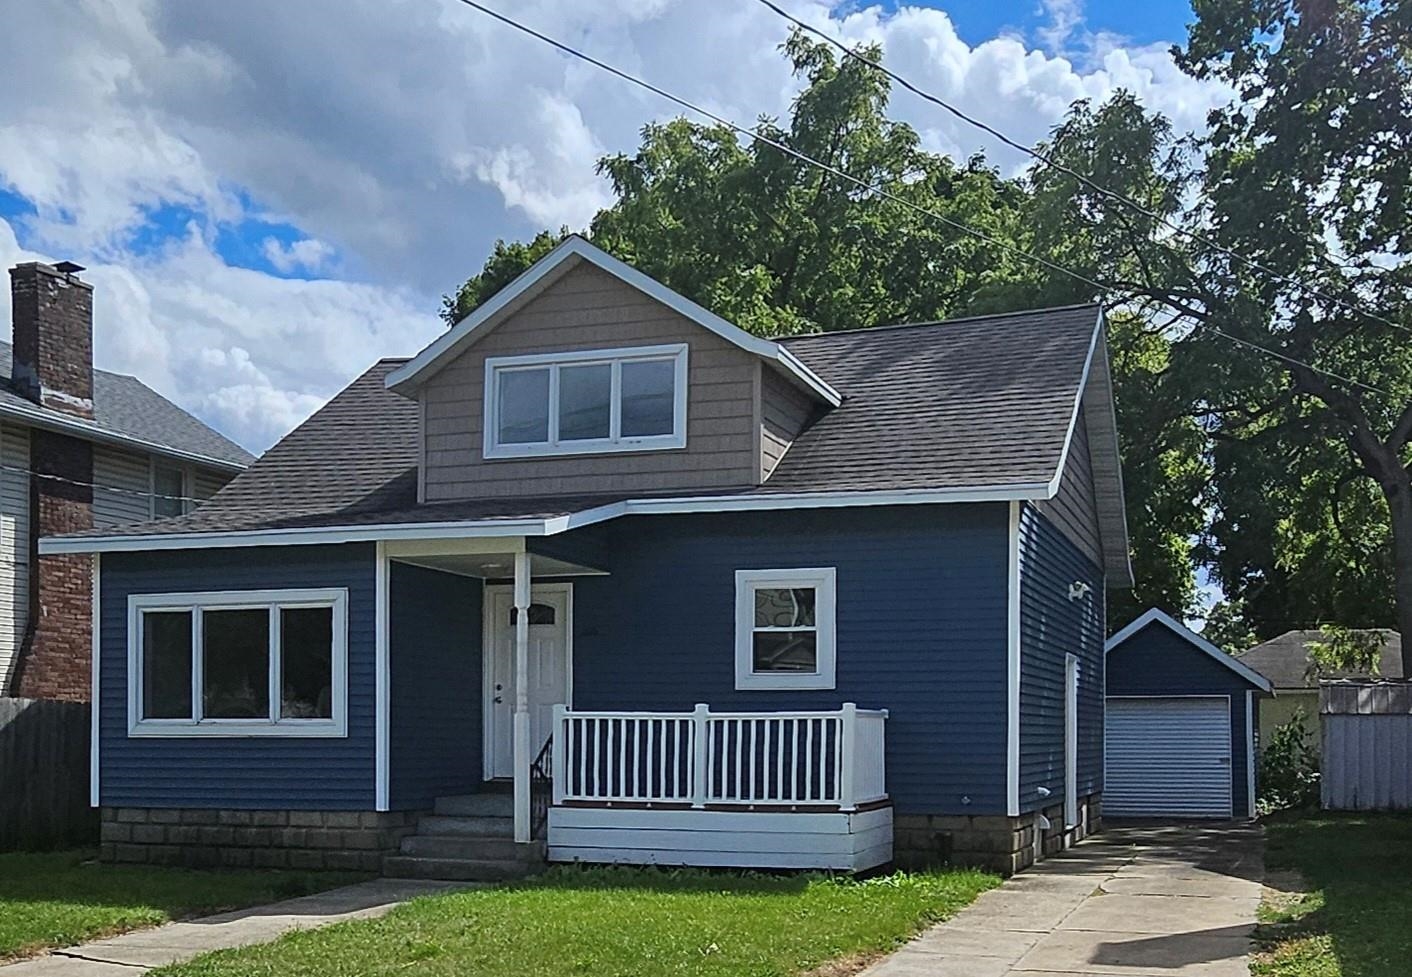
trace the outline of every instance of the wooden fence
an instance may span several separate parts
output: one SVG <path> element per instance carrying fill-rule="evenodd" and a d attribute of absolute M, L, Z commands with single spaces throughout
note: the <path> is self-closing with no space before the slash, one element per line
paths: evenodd
<path fill-rule="evenodd" d="M 97 812 L 89 807 L 90 710 L 88 704 L 0 697 L 0 851 L 47 849 L 96 845 L 98 829 Z"/>

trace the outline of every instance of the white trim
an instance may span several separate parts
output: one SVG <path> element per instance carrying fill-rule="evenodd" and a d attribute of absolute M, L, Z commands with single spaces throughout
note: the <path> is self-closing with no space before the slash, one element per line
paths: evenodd
<path fill-rule="evenodd" d="M 1007 814 L 1012 817 L 1020 815 L 1020 733 L 1021 729 L 1020 700 L 1021 659 L 1020 638 L 1020 589 L 1021 585 L 1020 550 L 1021 502 L 1012 501 L 1010 505 L 1007 562 L 1007 745 L 1006 782 Z"/>
<path fill-rule="evenodd" d="M 836 568 L 817 568 L 744 569 L 735 571 L 735 689 L 748 691 L 769 690 L 830 690 L 836 688 Z M 806 588 L 815 590 L 816 671 L 809 673 L 759 673 L 753 669 L 753 635 L 758 630 L 755 624 L 755 591 L 761 588 Z"/>
<path fill-rule="evenodd" d="M 1256 809 L 1256 759 L 1254 745 L 1255 735 L 1254 728 L 1255 690 L 1246 690 L 1245 732 L 1246 748 L 1247 804 L 1246 818 L 1254 820 L 1257 816 Z"/>
<path fill-rule="evenodd" d="M 129 595 L 127 607 L 127 696 L 129 737 L 252 737 L 337 738 L 347 736 L 348 593 L 345 588 L 290 589 L 143 594 Z M 278 711 L 280 700 L 276 683 L 280 665 L 279 613 L 283 608 L 328 607 L 331 611 L 331 717 L 327 719 L 202 719 L 202 615 L 205 610 L 261 609 L 268 610 L 270 651 L 267 668 L 271 690 L 269 706 L 271 717 Z M 192 666 L 191 719 L 142 719 L 142 620 L 145 613 L 162 611 L 187 612 L 191 615 Z"/>
<path fill-rule="evenodd" d="M 390 568 L 386 542 L 377 542 L 375 546 L 375 810 L 380 812 L 390 810 L 390 696 L 391 692 L 390 655 Z"/>
<path fill-rule="evenodd" d="M 492 596 L 497 592 L 513 594 L 513 583 L 488 583 L 482 579 L 482 599 L 481 603 L 482 625 L 482 772 L 484 780 L 495 780 L 491 747 L 493 732 L 492 700 L 493 696 L 493 664 L 494 619 L 490 605 Z M 564 633 L 565 663 L 565 707 L 573 708 L 573 622 L 574 584 L 566 581 L 536 583 L 531 580 L 530 603 L 534 603 L 536 594 L 561 593 L 565 596 Z M 542 743 L 532 747 L 537 751 Z"/>
<path fill-rule="evenodd" d="M 1055 498 L 1058 493 L 1075 433 L 1081 413 L 1082 404 L 1101 330 L 1103 314 L 1100 308 L 1090 341 L 1073 404 L 1058 464 L 1055 473 L 1048 484 L 1049 498 Z"/>
<path fill-rule="evenodd" d="M 835 389 L 777 343 L 755 337 L 603 251 L 579 236 L 572 235 L 420 352 L 415 358 L 388 374 L 385 381 L 387 388 L 401 392 L 429 376 L 445 357 L 457 354 L 493 328 L 503 313 L 512 311 L 521 297 L 529 294 L 568 260 L 585 260 L 742 349 L 773 362 L 830 405 L 835 407 L 842 403 L 842 397 Z"/>
<path fill-rule="evenodd" d="M 544 518 L 517 518 L 284 529 L 101 536 L 49 536 L 39 540 L 40 555 L 98 552 L 133 552 L 261 546 L 306 545 L 395 540 L 454 539 L 480 537 L 548 536 L 626 515 L 680 514 L 684 513 L 785 510 L 789 509 L 992 502 L 1046 498 L 1047 487 L 1041 483 L 929 490 L 898 490 L 822 493 L 768 493 L 625 500 L 566 515 Z"/>
<path fill-rule="evenodd" d="M 1065 657 L 1065 692 L 1064 721 L 1065 727 L 1064 826 L 1066 830 L 1075 828 L 1079 821 L 1078 784 L 1078 772 L 1079 698 L 1080 662 L 1078 656 L 1068 652 Z"/>
<path fill-rule="evenodd" d="M 161 443 L 100 428 L 92 422 L 75 417 L 59 416 L 49 410 L 7 402 L 0 405 L 0 417 L 12 417 L 26 422 L 32 426 L 68 434 L 76 434 L 92 441 L 126 447 L 134 447 L 169 458 L 233 473 L 244 471 L 249 465 L 170 447 Z"/>
<path fill-rule="evenodd" d="M 679 449 L 686 448 L 687 428 L 688 346 L 684 343 L 675 344 L 492 357 L 484 361 L 482 456 L 488 460 L 548 456 L 570 456 L 599 453 L 619 453 Z M 673 429 L 668 435 L 621 436 L 621 371 L 623 363 L 644 362 L 671 362 L 673 367 Z M 558 436 L 561 367 L 567 366 L 606 366 L 610 367 L 609 434 L 605 439 L 562 441 Z M 498 442 L 500 387 L 501 378 L 505 372 L 549 369 L 546 442 L 502 444 Z"/>
<path fill-rule="evenodd" d="M 1179 636 L 1265 693 L 1272 692 L 1270 682 L 1263 676 L 1196 633 L 1192 631 L 1158 608 L 1153 607 L 1105 641 L 1105 654 L 1152 623 L 1162 624 Z"/>
<path fill-rule="evenodd" d="M 101 689 L 101 554 L 94 553 L 91 562 L 91 614 L 90 739 L 90 807 L 100 807 L 100 711 Z"/>

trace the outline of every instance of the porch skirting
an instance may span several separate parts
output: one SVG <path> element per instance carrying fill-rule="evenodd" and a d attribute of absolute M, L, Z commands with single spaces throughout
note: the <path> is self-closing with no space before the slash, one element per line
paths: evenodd
<path fill-rule="evenodd" d="M 1101 794 L 1093 794 L 1079 799 L 1079 820 L 1074 828 L 1065 830 L 1062 800 L 1039 811 L 1013 817 L 1000 815 L 955 816 L 945 815 L 896 815 L 894 825 L 894 861 L 902 868 L 917 868 L 945 864 L 979 867 L 1011 875 L 1044 858 L 1062 851 L 1101 829 Z M 1041 815 L 1049 820 L 1049 829 L 1041 828 Z"/>
<path fill-rule="evenodd" d="M 379 812 L 193 809 L 105 807 L 101 811 L 100 856 L 102 861 L 194 867 L 275 868 L 380 872 L 384 855 L 396 851 L 403 837 L 414 831 L 417 812 Z"/>

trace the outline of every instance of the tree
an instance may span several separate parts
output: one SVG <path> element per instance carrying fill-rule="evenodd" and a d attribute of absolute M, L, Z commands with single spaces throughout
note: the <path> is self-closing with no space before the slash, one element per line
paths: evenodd
<path fill-rule="evenodd" d="M 1412 244 L 1412 208 L 1407 161 L 1412 151 L 1412 3 L 1365 0 L 1197 0 L 1187 48 L 1176 53 L 1181 66 L 1195 77 L 1221 79 L 1235 88 L 1236 100 L 1211 116 L 1200 200 L 1193 215 L 1217 243 L 1259 262 L 1263 271 L 1213 248 L 1201 253 L 1202 323 L 1279 351 L 1291 359 L 1233 355 L 1230 345 L 1201 327 L 1190 340 L 1190 364 L 1209 373 L 1208 419 L 1229 454 L 1275 465 L 1271 451 L 1295 449 L 1300 492 L 1326 501 L 1331 518 L 1341 518 L 1344 494 L 1364 484 L 1376 487 L 1383 512 L 1360 512 L 1361 536 L 1341 534 L 1350 550 L 1368 546 L 1390 554 L 1395 621 L 1403 634 L 1412 634 L 1412 470 L 1409 465 L 1412 413 L 1412 282 L 1407 261 Z M 1293 498 L 1274 535 L 1310 521 Z M 1225 483 L 1222 501 L 1254 488 Z M 1226 579 L 1232 569 L 1218 561 L 1224 584 L 1243 587 L 1248 581 Z M 1242 507 L 1224 508 L 1217 519 L 1239 517 Z M 1411 645 L 1404 649 L 1404 667 L 1412 667 Z"/>

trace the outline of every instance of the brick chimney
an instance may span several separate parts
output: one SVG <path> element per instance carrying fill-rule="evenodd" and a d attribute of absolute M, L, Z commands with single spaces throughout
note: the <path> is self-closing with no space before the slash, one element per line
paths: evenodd
<path fill-rule="evenodd" d="M 38 404 L 85 418 L 93 418 L 93 367 L 92 286 L 76 277 L 83 267 L 64 261 L 55 266 L 31 261 L 11 269 L 13 340 L 12 382 L 18 390 Z"/>
<path fill-rule="evenodd" d="M 27 619 L 13 683 L 14 694 L 35 698 L 86 700 L 90 697 L 92 559 L 89 555 L 38 555 L 39 537 L 92 528 L 93 442 L 33 425 L 30 430 L 30 538 L 28 547 L 30 579 Z M 92 286 L 76 278 L 82 267 L 66 262 L 55 265 L 24 263 L 10 269 L 13 331 L 12 385 L 30 399 L 47 408 L 86 419 L 94 417 L 92 349 Z"/>

